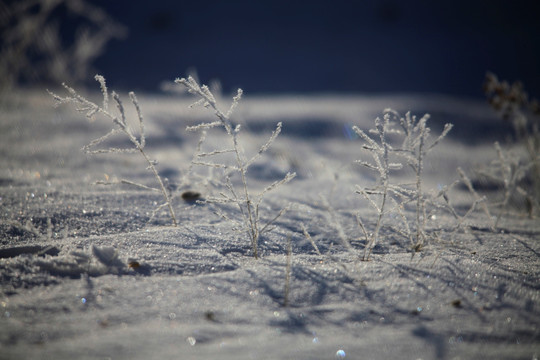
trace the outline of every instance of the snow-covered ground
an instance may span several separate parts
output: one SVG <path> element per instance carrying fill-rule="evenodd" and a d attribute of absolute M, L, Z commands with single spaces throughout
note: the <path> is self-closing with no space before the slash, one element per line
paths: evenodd
<path fill-rule="evenodd" d="M 439 213 L 427 227 L 439 231 L 414 258 L 408 242 L 390 227 L 399 220 L 388 217 L 370 261 L 360 261 L 365 243 L 355 217 L 358 212 L 369 231 L 373 231 L 377 215 L 353 189 L 373 185 L 378 175 L 352 162 L 357 159 L 369 158 L 352 130 L 353 124 L 365 130 L 373 127 L 373 120 L 386 108 L 432 115 L 429 124 L 437 135 L 448 121 L 456 127 L 430 155 L 425 171 L 425 190 L 441 188 L 459 178 L 456 169 L 460 165 L 469 175 L 495 158 L 493 140 L 504 142 L 508 131 L 484 103 L 439 96 L 318 96 L 244 97 L 233 120 L 242 124 L 240 139 L 247 153 L 254 153 L 281 120 L 284 130 L 264 156 L 248 170 L 248 179 L 256 190 L 292 171 L 298 174 L 293 181 L 268 194 L 260 215 L 265 219 L 290 202 L 292 207 L 260 242 L 261 259 L 253 259 L 248 238 L 214 213 L 217 205 L 191 204 L 178 199 L 173 203 L 180 225 L 174 228 L 165 209 L 152 219 L 152 211 L 163 201 L 157 193 L 127 185 L 91 185 L 95 182 L 125 178 L 153 186 L 154 180 L 137 154 L 85 156 L 79 149 L 112 128 L 110 122 L 100 119 L 90 122 L 67 106 L 56 109 L 47 93 L 11 94 L 1 105 L 0 138 L 0 359 L 509 359 L 536 359 L 540 354 L 540 223 L 513 210 L 492 230 L 491 221 L 480 209 L 470 214 L 463 229 L 452 231 L 455 220 L 450 214 Z M 203 199 L 215 190 L 204 182 L 177 183 L 187 171 L 199 136 L 185 131 L 186 126 L 213 119 L 211 110 L 189 107 L 192 97 L 137 94 L 146 120 L 147 153 L 159 161 L 158 168 L 170 187 L 201 192 Z M 462 216 L 474 200 L 464 186 L 456 186 L 449 199 Z M 284 308 L 288 236 L 292 242 L 289 305 Z M 211 149 L 227 139 L 219 129 L 211 129 L 206 143 Z M 322 255 L 319 255 L 303 233 L 302 226 L 309 232 Z M 232 206 L 220 209 L 234 219 L 238 214 Z M 489 197 L 497 197 L 493 187 L 480 189 Z M 339 233 L 344 233 L 353 249 L 346 248 Z M 90 96 L 99 102 L 100 94 Z"/>

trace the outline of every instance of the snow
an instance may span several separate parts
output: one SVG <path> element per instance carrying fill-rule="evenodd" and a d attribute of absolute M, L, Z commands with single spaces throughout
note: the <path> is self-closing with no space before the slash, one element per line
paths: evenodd
<path fill-rule="evenodd" d="M 353 124 L 368 130 L 384 108 L 432 114 L 429 124 L 437 135 L 447 121 L 455 124 L 453 131 L 432 153 L 426 171 L 426 189 L 457 180 L 456 166 L 468 172 L 496 157 L 491 145 L 494 139 L 504 140 L 507 130 L 484 103 L 435 95 L 355 96 L 320 95 L 243 98 L 233 120 L 242 124 L 241 140 L 248 154 L 254 152 L 268 137 L 278 121 L 283 121 L 283 131 L 271 148 L 247 173 L 254 188 L 261 188 L 295 170 L 299 176 L 269 195 L 262 212 L 265 219 L 289 202 L 294 205 L 260 241 L 261 259 L 253 259 L 249 239 L 213 213 L 217 205 L 189 204 L 178 198 L 174 204 L 180 227 L 173 227 L 165 209 L 152 219 L 152 212 L 161 201 L 159 194 L 126 185 L 91 185 L 98 180 L 122 178 L 153 185 L 153 178 L 137 155 L 85 156 L 80 150 L 85 144 L 107 132 L 111 125 L 104 121 L 89 122 L 68 107 L 54 109 L 52 99 L 44 94 L 26 92 L 3 99 L 0 127 L 0 359 L 211 359 L 378 359 L 385 358 L 408 359 L 534 359 L 540 354 L 540 223 L 515 209 L 502 220 L 497 230 L 490 229 L 490 220 L 478 209 L 466 221 L 467 229 L 452 232 L 453 217 L 440 213 L 430 226 L 444 229 L 439 237 L 413 257 L 405 240 L 386 226 L 369 262 L 360 260 L 364 243 L 355 218 L 357 211 L 369 229 L 374 226 L 375 214 L 354 190 L 354 185 L 372 186 L 376 175 L 351 162 L 367 156 L 350 130 Z M 146 120 L 148 153 L 159 160 L 159 169 L 173 187 L 188 167 L 198 139 L 184 128 L 213 118 L 207 109 L 189 108 L 193 98 L 137 94 Z M 283 307 L 286 272 L 288 235 L 293 245 L 289 307 Z M 473 201 L 466 188 L 456 187 L 451 200 L 462 215 Z M 208 197 L 213 187 L 202 182 L 192 182 L 190 188 Z M 210 131 L 209 144 L 225 141 L 223 133 Z M 321 251 L 321 257 L 302 233 L 303 224 Z M 339 237 L 340 230 L 346 234 L 354 250 L 349 252 Z M 234 218 L 236 209 L 229 207 L 222 210 Z M 334 209 L 338 221 L 331 216 L 325 201 Z M 487 196 L 496 196 L 492 189 L 484 189 Z"/>

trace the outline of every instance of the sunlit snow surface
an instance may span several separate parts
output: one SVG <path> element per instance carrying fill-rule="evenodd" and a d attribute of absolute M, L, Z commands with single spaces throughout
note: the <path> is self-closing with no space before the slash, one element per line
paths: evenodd
<path fill-rule="evenodd" d="M 496 230 L 490 229 L 490 220 L 478 209 L 466 221 L 467 229 L 452 233 L 453 216 L 439 213 L 429 226 L 443 230 L 424 250 L 412 257 L 407 241 L 386 226 L 369 262 L 359 261 L 365 243 L 355 218 L 358 212 L 369 230 L 375 225 L 375 212 L 354 192 L 355 186 L 374 186 L 378 175 L 352 162 L 368 158 L 351 126 L 367 130 L 386 107 L 420 116 L 429 111 L 431 131 L 437 135 L 447 121 L 456 126 L 427 159 L 425 189 L 433 191 L 458 179 L 456 168 L 460 166 L 473 177 L 473 170 L 494 160 L 493 140 L 506 141 L 509 131 L 484 103 L 436 96 L 290 96 L 250 98 L 248 93 L 232 119 L 242 127 L 240 139 L 248 155 L 258 150 L 280 120 L 284 130 L 266 154 L 247 171 L 252 189 L 260 189 L 291 171 L 298 173 L 294 180 L 268 196 L 261 210 L 264 219 L 289 202 L 294 206 L 261 241 L 261 259 L 254 261 L 248 239 L 214 214 L 215 206 L 188 204 L 179 199 L 174 203 L 180 226 L 174 229 L 165 209 L 151 220 L 152 211 L 162 202 L 158 194 L 125 185 L 91 185 L 95 182 L 123 178 L 152 185 L 154 180 L 136 154 L 85 156 L 79 149 L 112 128 L 103 118 L 90 122 L 67 106 L 54 110 L 52 99 L 41 93 L 25 93 L 3 99 L 0 123 L 0 359 L 455 359 L 533 359 L 540 355 L 540 223 L 513 209 Z M 188 108 L 192 98 L 138 94 L 146 124 L 148 153 L 159 162 L 159 169 L 173 189 L 189 166 L 199 135 L 185 131 L 186 126 L 213 119 L 209 109 Z M 450 197 L 459 214 L 465 213 L 473 200 L 465 188 L 457 186 Z M 293 246 L 289 307 L 283 308 L 288 235 Z M 229 141 L 219 129 L 211 129 L 205 146 L 208 151 Z M 189 187 L 207 197 L 214 190 L 211 186 L 194 180 Z M 304 224 L 323 256 L 319 256 L 303 233 Z M 344 231 L 354 250 L 347 250 L 338 233 Z M 232 218 L 239 216 L 233 206 L 221 209 Z M 486 185 L 482 193 L 496 197 L 494 189 Z M 395 175 L 407 181 L 407 171 Z M 120 137 L 115 147 L 127 144 Z"/>

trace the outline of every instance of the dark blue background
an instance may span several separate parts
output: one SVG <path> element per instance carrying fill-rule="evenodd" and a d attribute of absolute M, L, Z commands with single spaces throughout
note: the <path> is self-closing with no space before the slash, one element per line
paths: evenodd
<path fill-rule="evenodd" d="M 106 52 L 95 64 L 111 85 L 119 88 L 153 91 L 158 90 L 161 81 L 183 76 L 188 68 L 195 67 L 203 82 L 216 78 L 221 80 L 226 92 L 240 86 L 249 93 L 342 92 L 369 93 L 426 92 L 482 97 L 481 85 L 486 71 L 491 71 L 508 80 L 522 80 L 530 93 L 540 95 L 540 11 L 536 1 L 471 0 L 445 1 L 404 0 L 330 1 L 237 0 L 223 1 L 209 0 L 185 1 L 181 0 L 129 1 L 98 0 L 92 2 L 107 10 L 110 15 L 129 29 L 128 37 L 121 41 L 115 40 L 108 45 Z"/>

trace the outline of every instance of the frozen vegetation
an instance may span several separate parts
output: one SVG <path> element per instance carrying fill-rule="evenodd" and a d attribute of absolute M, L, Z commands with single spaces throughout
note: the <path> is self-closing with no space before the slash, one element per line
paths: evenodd
<path fill-rule="evenodd" d="M 502 123 L 486 103 L 438 96 L 299 96 L 251 97 L 240 92 L 228 97 L 189 78 L 176 81 L 191 92 L 181 95 L 117 94 L 108 90 L 104 78 L 97 77 L 102 92 L 80 94 L 69 86 L 53 91 L 60 106 L 54 109 L 52 96 L 40 93 L 13 93 L 2 100 L 0 179 L 0 358 L 4 359 L 174 359 L 362 359 L 493 359 L 535 359 L 540 353 L 540 253 L 536 170 L 538 166 L 534 124 L 526 124 L 527 141 L 507 141 L 517 122 Z M 531 118 L 515 106 L 509 116 Z"/>

